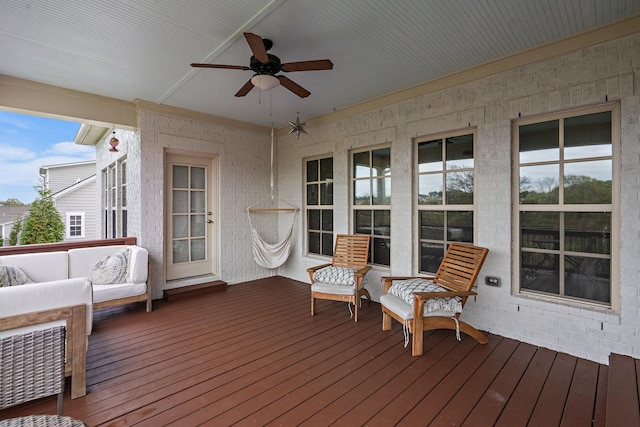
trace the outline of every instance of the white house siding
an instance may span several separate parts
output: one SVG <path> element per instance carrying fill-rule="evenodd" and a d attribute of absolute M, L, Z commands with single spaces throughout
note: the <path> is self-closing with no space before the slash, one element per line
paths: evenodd
<path fill-rule="evenodd" d="M 303 204 L 303 158 L 327 154 L 334 156 L 334 219 L 335 233 L 349 232 L 349 149 L 392 142 L 392 238 L 391 269 L 374 268 L 367 276 L 366 285 L 376 300 L 382 292 L 381 275 L 406 275 L 414 273 L 413 263 L 412 138 L 452 130 L 477 127 L 476 177 L 477 207 L 477 243 L 490 249 L 478 286 L 479 296 L 467 304 L 463 317 L 480 329 L 606 364 L 611 352 L 640 357 L 640 304 L 638 256 L 640 252 L 640 35 L 635 35 L 480 79 L 344 118 L 309 123 L 306 128 L 309 133 L 296 140 L 295 134 L 280 136 L 278 151 L 279 197 L 299 206 Z M 511 122 L 516 118 L 604 103 L 606 99 L 621 103 L 621 205 L 620 278 L 621 309 L 619 313 L 558 302 L 549 302 L 511 294 L 512 263 L 511 240 Z M 279 271 L 284 276 L 307 281 L 306 268 L 327 260 L 304 256 L 301 218 L 293 236 L 297 246 L 288 261 Z M 502 287 L 487 287 L 482 281 L 487 274 L 502 278 Z"/>
<path fill-rule="evenodd" d="M 100 237 L 97 223 L 98 221 L 96 208 L 97 194 L 97 190 L 95 180 L 71 192 L 55 198 L 55 205 L 65 225 L 65 237 L 67 232 L 66 228 L 67 224 L 66 219 L 66 213 L 71 212 L 75 213 L 84 212 L 84 238 L 65 238 L 65 241 L 72 241 L 96 239 Z M 95 164 L 93 165 L 95 175 Z"/>
<path fill-rule="evenodd" d="M 96 165 L 94 161 L 76 164 L 64 164 L 42 167 L 47 170 L 46 175 L 47 173 L 46 179 L 48 186 L 52 193 L 56 193 L 66 188 L 95 174 Z"/>

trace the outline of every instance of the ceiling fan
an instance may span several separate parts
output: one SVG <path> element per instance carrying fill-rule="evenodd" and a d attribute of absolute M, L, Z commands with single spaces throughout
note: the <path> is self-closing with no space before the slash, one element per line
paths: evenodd
<path fill-rule="evenodd" d="M 200 63 L 192 63 L 191 67 L 232 69 L 243 70 L 252 70 L 255 74 L 234 96 L 239 97 L 246 96 L 255 85 L 262 89 L 270 89 L 280 84 L 295 94 L 302 98 L 309 96 L 310 92 L 288 78 L 282 75 L 276 76 L 280 71 L 289 72 L 320 70 L 329 70 L 333 69 L 333 64 L 329 59 L 282 63 L 278 56 L 266 53 L 273 45 L 272 41 L 268 39 L 263 39 L 259 36 L 255 34 L 245 32 L 244 35 L 253 54 L 250 59 L 250 66 L 243 66 Z"/>

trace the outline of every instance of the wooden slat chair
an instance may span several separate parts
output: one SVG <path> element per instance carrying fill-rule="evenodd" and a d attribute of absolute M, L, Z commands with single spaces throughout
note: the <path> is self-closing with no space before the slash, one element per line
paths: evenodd
<path fill-rule="evenodd" d="M 364 288 L 362 283 L 365 275 L 370 269 L 367 263 L 370 241 L 370 235 L 352 234 L 354 235 L 338 234 L 336 240 L 332 263 L 312 267 L 307 269 L 311 283 L 311 315 L 315 315 L 316 299 L 323 299 L 346 302 L 355 306 L 353 316 L 356 323 L 358 320 L 360 298 L 364 296 L 371 301 L 371 297 L 368 291 Z"/>
<path fill-rule="evenodd" d="M 412 356 L 419 356 L 423 354 L 423 331 L 437 329 L 451 329 L 457 332 L 458 340 L 460 330 L 483 344 L 489 343 L 487 337 L 470 325 L 458 319 L 469 296 L 478 295 L 471 290 L 479 274 L 480 270 L 489 251 L 487 248 L 457 243 L 451 243 L 434 277 L 382 277 L 384 292 L 380 299 L 383 316 L 383 331 L 391 330 L 392 317 L 405 326 L 405 345 L 408 344 L 408 333 L 412 333 Z"/>

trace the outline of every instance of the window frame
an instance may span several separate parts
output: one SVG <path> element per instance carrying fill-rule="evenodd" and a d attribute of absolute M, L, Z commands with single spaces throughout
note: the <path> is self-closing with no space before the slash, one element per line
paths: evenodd
<path fill-rule="evenodd" d="M 80 239 L 85 238 L 86 218 L 85 212 L 66 212 L 65 217 L 66 215 L 65 224 L 65 231 L 66 239 Z M 72 226 L 71 222 L 73 217 L 79 217 L 80 221 L 80 226 L 79 224 L 80 231 L 80 235 L 71 235 L 71 230 Z M 78 225 L 74 223 L 73 227 L 78 227 Z"/>
<path fill-rule="evenodd" d="M 332 258 L 334 247 L 335 222 L 334 209 L 334 195 L 333 193 L 335 181 L 335 157 L 332 155 L 320 155 L 303 159 L 303 190 L 304 212 L 303 225 L 304 223 L 304 239 L 305 255 L 310 256 Z M 320 180 L 321 162 L 331 158 L 331 179 Z M 310 243 L 309 232 L 316 232 L 320 233 L 320 253 L 310 251 Z M 310 229 L 309 220 L 309 213 L 316 210 L 320 211 L 320 230 Z M 331 184 L 331 204 L 322 204 L 321 189 L 322 185 L 328 185 Z M 318 179 L 313 181 L 308 181 L 308 166 L 310 162 L 317 162 L 318 168 Z M 331 211 L 332 219 L 331 230 L 323 230 L 322 211 Z M 317 204 L 309 204 L 308 193 L 309 186 L 318 186 L 318 191 L 317 196 L 318 200 Z M 331 235 L 331 243 L 327 253 L 323 253 L 327 249 L 323 244 L 323 235 Z"/>
<path fill-rule="evenodd" d="M 620 259 L 619 255 L 620 237 L 620 199 L 621 195 L 620 178 L 621 119 L 620 104 L 616 102 L 610 102 L 597 105 L 516 119 L 512 121 L 512 227 L 512 292 L 517 295 L 548 301 L 559 302 L 581 307 L 603 309 L 619 313 L 620 307 Z M 555 204 L 520 204 L 520 171 L 519 130 L 520 126 L 559 120 L 559 147 L 563 148 L 564 140 L 563 120 L 604 112 L 611 112 L 611 204 L 568 203 L 561 199 Z M 610 242 L 610 253 L 608 258 L 610 263 L 609 303 L 560 294 L 566 279 L 559 273 L 559 294 L 521 288 L 521 256 L 520 216 L 521 212 L 558 212 L 561 224 L 566 213 L 592 213 L 609 212 L 611 219 Z M 564 160 L 561 148 L 558 161 L 540 162 L 523 162 L 524 165 L 559 164 L 559 191 L 564 192 L 564 168 L 566 164 L 604 159 L 609 156 L 569 158 Z M 574 256 L 572 251 L 566 249 L 559 243 L 557 248 L 543 249 L 559 254 L 558 262 L 562 271 L 566 257 Z M 557 232 L 562 235 L 567 231 L 562 224 Z M 594 252 L 592 258 L 605 258 Z"/>
<path fill-rule="evenodd" d="M 478 222 L 477 203 L 478 193 L 477 189 L 478 173 L 477 148 L 478 132 L 476 127 L 437 133 L 413 139 L 413 147 L 414 158 L 413 163 L 414 170 L 413 175 L 414 184 L 413 199 L 414 222 L 413 227 L 415 239 L 414 246 L 414 275 L 434 275 L 436 271 L 422 271 L 421 252 L 422 243 L 443 244 L 442 259 L 450 242 L 458 242 L 476 244 L 478 232 Z M 465 167 L 460 169 L 450 168 L 446 166 L 447 159 L 446 154 L 446 144 L 443 144 L 442 153 L 442 168 L 437 170 L 421 172 L 419 168 L 419 147 L 421 143 L 438 140 L 445 141 L 449 138 L 462 137 L 471 135 L 473 139 L 472 145 L 473 155 L 473 167 Z M 443 232 L 443 239 L 423 238 L 421 231 L 421 212 L 443 212 L 445 216 L 450 212 L 471 212 L 473 216 L 472 221 L 472 241 L 448 239 L 448 221 L 444 217 Z M 454 170 L 458 172 L 472 171 L 473 175 L 473 203 L 457 204 L 447 203 L 446 194 L 446 178 L 448 173 L 453 173 Z M 441 204 L 420 204 L 419 198 L 420 184 L 420 177 L 432 174 L 443 174 L 443 198 Z M 441 262 L 434 262 L 434 269 L 438 267 Z"/>
<path fill-rule="evenodd" d="M 127 208 L 126 204 L 127 200 L 127 186 L 126 175 L 127 159 L 124 157 L 110 164 L 101 171 L 102 181 L 101 200 L 103 228 L 102 235 L 105 239 L 112 238 L 127 237 Z"/>
<path fill-rule="evenodd" d="M 350 150 L 349 155 L 350 174 L 349 195 L 349 209 L 350 227 L 353 233 L 359 233 L 356 229 L 356 220 L 355 216 L 357 211 L 370 211 L 372 216 L 371 222 L 375 224 L 375 212 L 388 212 L 389 220 L 389 228 L 388 235 L 379 234 L 375 234 L 375 229 L 370 233 L 371 239 L 369 254 L 368 264 L 375 267 L 389 269 L 391 266 L 391 247 L 392 239 L 391 230 L 392 200 L 393 196 L 392 191 L 393 174 L 391 166 L 392 164 L 392 143 L 370 147 L 354 149 Z M 369 170 L 373 169 L 372 161 L 372 154 L 376 151 L 389 149 L 389 174 L 377 175 L 370 175 L 367 177 L 356 177 L 354 157 L 356 154 L 369 153 Z M 373 189 L 373 184 L 374 180 L 386 179 L 389 178 L 389 204 L 377 204 L 373 203 L 374 194 Z M 369 193 L 370 204 L 356 204 L 355 195 L 356 182 L 360 182 L 369 180 Z M 389 264 L 383 264 L 374 262 L 375 258 L 376 242 L 382 240 L 387 241 Z"/>

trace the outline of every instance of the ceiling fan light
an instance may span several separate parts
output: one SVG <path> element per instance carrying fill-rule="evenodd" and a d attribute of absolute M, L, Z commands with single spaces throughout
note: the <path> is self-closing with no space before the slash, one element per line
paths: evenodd
<path fill-rule="evenodd" d="M 281 84 L 278 78 L 272 75 L 266 74 L 255 74 L 251 79 L 251 83 L 256 87 L 262 90 L 269 90 Z"/>

